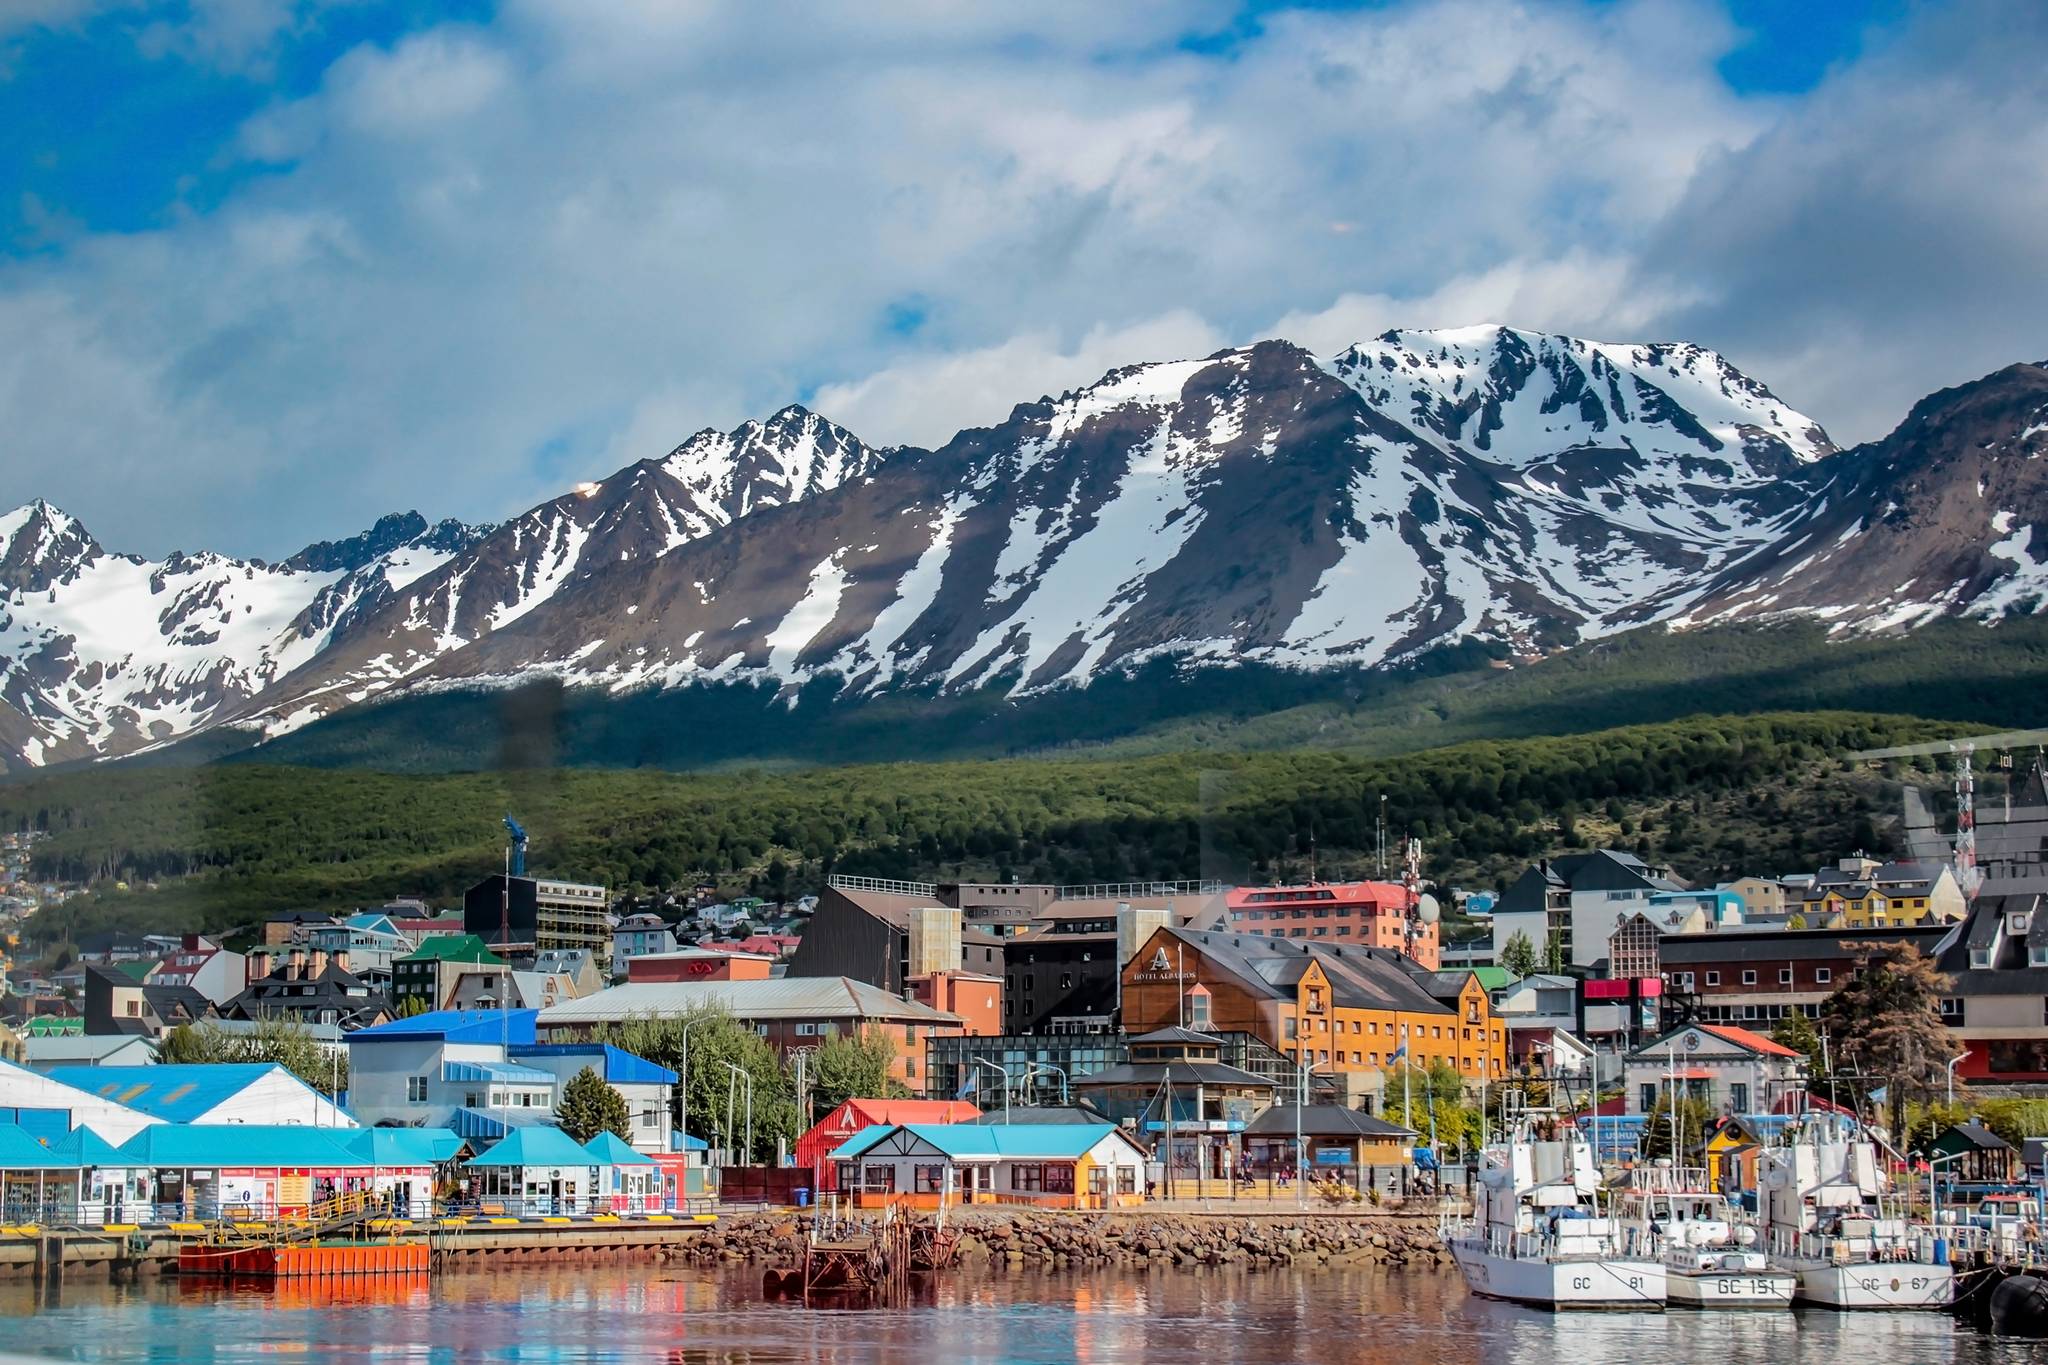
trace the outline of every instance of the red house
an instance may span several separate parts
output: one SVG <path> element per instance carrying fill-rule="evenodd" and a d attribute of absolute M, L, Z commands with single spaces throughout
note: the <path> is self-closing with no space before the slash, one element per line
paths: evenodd
<path fill-rule="evenodd" d="M 968 1123 L 980 1117 L 981 1111 L 976 1105 L 962 1101 L 855 1099 L 844 1101 L 799 1138 L 794 1151 L 797 1167 L 811 1171 L 814 1191 L 825 1192 L 837 1189 L 837 1172 L 829 1155 L 851 1137 L 871 1125 Z"/>

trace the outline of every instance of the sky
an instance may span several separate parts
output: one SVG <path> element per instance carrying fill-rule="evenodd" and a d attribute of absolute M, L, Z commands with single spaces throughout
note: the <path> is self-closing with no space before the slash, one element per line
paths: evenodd
<path fill-rule="evenodd" d="M 2048 5 L 1887 0 L 1415 0 L 1287 5 L 1226 0 L 1037 0 L 1032 5 L 870 0 L 8 0 L 0 6 L 0 508 L 41 495 L 74 514 L 110 549 L 157 555 L 178 547 L 277 558 L 396 510 L 491 521 L 716 427 L 802 401 L 874 444 L 932 443 L 1125 363 L 1199 355 L 1277 335 L 1327 353 L 1382 330 L 1495 322 L 1611 340 L 1689 340 L 1718 350 L 1846 444 L 1882 436 L 1920 396 L 2017 361 L 2048 359 Z"/>

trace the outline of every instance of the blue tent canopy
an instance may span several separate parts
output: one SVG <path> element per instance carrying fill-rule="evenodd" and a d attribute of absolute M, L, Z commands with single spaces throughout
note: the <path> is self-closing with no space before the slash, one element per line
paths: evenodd
<path fill-rule="evenodd" d="M 444 1128 L 369 1128 L 347 1132 L 342 1140 L 350 1149 L 381 1167 L 398 1166 L 433 1166 L 453 1160 L 463 1148 L 463 1139 L 451 1130 Z"/>
<path fill-rule="evenodd" d="M 50 1144 L 50 1153 L 65 1159 L 68 1164 L 94 1168 L 120 1167 L 127 1164 L 119 1154 L 117 1148 L 88 1127 L 81 1125 Z"/>
<path fill-rule="evenodd" d="M 0 1170 L 47 1170 L 76 1169 L 80 1163 L 57 1152 L 16 1124 L 0 1124 Z"/>

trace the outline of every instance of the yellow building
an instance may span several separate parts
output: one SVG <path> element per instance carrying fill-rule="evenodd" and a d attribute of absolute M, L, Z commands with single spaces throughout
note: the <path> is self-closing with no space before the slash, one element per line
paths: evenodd
<path fill-rule="evenodd" d="M 1877 929 L 1961 921 L 1968 906 L 1951 869 L 1944 865 L 1899 863 L 1879 864 L 1867 859 L 1846 859 L 1835 868 L 1824 870 L 1803 894 L 1799 908 L 1809 928 Z"/>

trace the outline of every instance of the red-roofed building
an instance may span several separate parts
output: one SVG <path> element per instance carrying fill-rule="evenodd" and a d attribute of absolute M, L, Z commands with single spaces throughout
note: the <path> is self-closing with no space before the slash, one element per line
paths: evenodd
<path fill-rule="evenodd" d="M 799 1138 L 794 1151 L 797 1166 L 813 1173 L 813 1190 L 824 1192 L 837 1189 L 836 1169 L 829 1155 L 851 1137 L 871 1125 L 967 1123 L 980 1117 L 981 1109 L 966 1101 L 873 1099 L 857 1098 L 844 1101 Z"/>
<path fill-rule="evenodd" d="M 1624 1058 L 1625 1097 L 1631 1114 L 1648 1114 L 1666 1092 L 1702 1101 L 1718 1116 L 1771 1112 L 1785 1097 L 1805 1091 L 1807 1060 L 1804 1055 L 1750 1030 L 1728 1025 L 1689 1023 L 1643 1044 Z"/>

